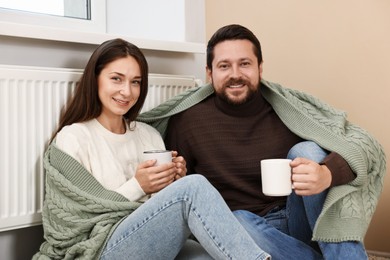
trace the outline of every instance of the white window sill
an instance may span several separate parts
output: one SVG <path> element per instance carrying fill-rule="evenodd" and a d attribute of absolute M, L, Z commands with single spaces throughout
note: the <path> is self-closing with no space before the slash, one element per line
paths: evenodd
<path fill-rule="evenodd" d="M 107 40 L 115 38 L 122 38 L 136 45 L 141 49 L 157 50 L 164 51 L 195 53 L 205 54 L 206 50 L 206 45 L 202 43 L 186 42 L 178 42 L 142 39 L 133 38 L 122 35 L 115 35 L 103 33 L 96 33 L 73 31 L 43 26 L 21 24 L 8 22 L 0 22 L 0 35 L 16 37 L 29 38 L 37 39 L 58 41 L 78 43 L 91 44 L 98 45 Z"/>

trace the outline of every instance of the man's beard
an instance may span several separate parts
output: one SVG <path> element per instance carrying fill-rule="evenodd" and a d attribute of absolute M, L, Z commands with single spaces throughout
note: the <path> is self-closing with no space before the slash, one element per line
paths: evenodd
<path fill-rule="evenodd" d="M 251 83 L 244 79 L 231 79 L 225 83 L 224 84 L 221 92 L 216 92 L 216 95 L 222 100 L 229 104 L 234 106 L 238 106 L 244 104 L 253 99 L 258 91 L 258 87 L 256 88 L 251 85 Z M 224 90 L 230 86 L 232 85 L 244 85 L 248 86 L 247 90 L 248 88 L 247 94 L 244 98 L 240 100 L 236 100 L 229 98 L 229 95 Z"/>

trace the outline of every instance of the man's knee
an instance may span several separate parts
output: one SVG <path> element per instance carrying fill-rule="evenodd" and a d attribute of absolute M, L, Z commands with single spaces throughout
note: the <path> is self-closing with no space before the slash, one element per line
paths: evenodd
<path fill-rule="evenodd" d="M 306 158 L 314 161 L 319 162 L 325 158 L 327 154 L 327 152 L 314 142 L 312 141 L 304 141 L 299 143 L 298 143 L 292 147 L 288 153 L 287 158 L 292 160 L 298 157 Z"/>

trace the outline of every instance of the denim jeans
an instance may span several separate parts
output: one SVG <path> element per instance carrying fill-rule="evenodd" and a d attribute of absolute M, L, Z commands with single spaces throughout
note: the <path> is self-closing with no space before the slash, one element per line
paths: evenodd
<path fill-rule="evenodd" d="M 364 259 L 368 259 L 364 246 L 361 242 L 350 241 L 335 243 L 315 242 L 311 240 L 314 225 L 322 209 L 327 194 L 327 190 L 319 194 L 311 196 L 298 196 L 293 192 L 287 199 L 286 208 L 282 207 L 278 207 L 272 210 L 265 216 L 261 217 L 250 212 L 241 210 L 233 212 L 236 217 L 260 247 L 271 255 L 273 260 L 278 259 L 352 259 L 357 260 Z M 291 159 L 298 157 L 303 157 L 318 162 L 322 161 L 326 155 L 326 152 L 313 142 L 306 141 L 295 145 L 290 151 L 287 157 Z"/>
<path fill-rule="evenodd" d="M 266 259 L 270 256 L 262 250 L 247 233 L 234 216 L 216 189 L 201 175 L 191 175 L 180 179 L 159 192 L 147 201 L 120 223 L 109 239 L 101 255 L 101 259 L 174 259 L 177 255 L 191 233 L 193 234 L 208 253 L 215 259 Z"/>

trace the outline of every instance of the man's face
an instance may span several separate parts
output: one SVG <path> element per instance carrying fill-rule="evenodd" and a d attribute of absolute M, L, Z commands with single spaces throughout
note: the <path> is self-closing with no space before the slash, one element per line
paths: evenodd
<path fill-rule="evenodd" d="M 216 94 L 227 102 L 234 105 L 242 104 L 251 99 L 258 89 L 262 73 L 262 64 L 258 64 L 258 61 L 253 49 L 253 44 L 248 40 L 228 40 L 217 44 L 214 48 L 214 58 L 212 62 L 212 69 L 207 68 L 207 73 L 215 90 Z"/>

